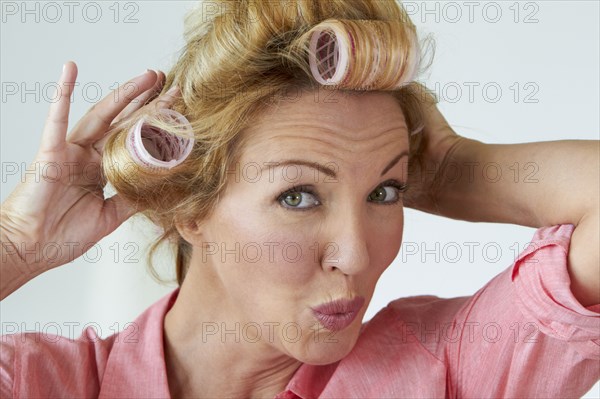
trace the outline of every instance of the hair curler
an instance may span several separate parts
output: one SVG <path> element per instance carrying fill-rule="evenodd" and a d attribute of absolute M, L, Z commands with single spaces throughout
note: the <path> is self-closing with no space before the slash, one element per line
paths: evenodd
<path fill-rule="evenodd" d="M 340 88 L 360 90 L 397 90 L 415 79 L 420 61 L 419 44 L 415 33 L 400 21 L 344 20 L 327 19 L 311 29 L 309 43 L 309 63 L 312 75 L 320 84 L 329 86 L 334 85 Z M 408 53 L 403 47 L 408 45 Z"/>
<path fill-rule="evenodd" d="M 138 165 L 148 168 L 153 168 L 170 169 L 180 164 L 188 157 L 191 152 L 195 142 L 191 125 L 187 118 L 174 110 L 164 108 L 158 110 L 158 117 L 168 123 L 172 123 L 182 132 L 185 137 L 176 136 L 156 127 L 147 124 L 147 119 L 143 115 L 140 119 L 130 130 L 126 139 L 126 146 L 133 159 Z"/>

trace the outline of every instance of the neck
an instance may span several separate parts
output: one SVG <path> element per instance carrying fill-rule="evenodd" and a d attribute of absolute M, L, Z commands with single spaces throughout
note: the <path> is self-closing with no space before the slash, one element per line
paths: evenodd
<path fill-rule="evenodd" d="M 164 340 L 165 358 L 171 397 L 227 397 L 272 398 L 283 390 L 301 363 L 297 360 L 286 355 L 264 341 L 255 342 L 244 338 L 242 320 L 223 299 L 223 294 L 218 292 L 219 284 L 208 276 L 195 275 L 198 268 L 191 267 L 188 272 L 174 304 L 165 317 L 164 326 Z"/>

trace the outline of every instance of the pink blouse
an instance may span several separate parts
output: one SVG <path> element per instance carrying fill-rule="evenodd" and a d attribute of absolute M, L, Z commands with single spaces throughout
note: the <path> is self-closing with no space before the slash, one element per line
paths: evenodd
<path fill-rule="evenodd" d="M 513 265 L 499 274 L 472 296 L 445 299 L 434 296 L 416 296 L 394 300 L 364 325 L 356 345 L 349 355 L 337 363 L 323 366 L 302 365 L 277 398 L 491 398 L 574 398 L 585 394 L 600 378 L 600 304 L 584 307 L 572 296 L 567 268 L 567 257 L 573 224 L 538 228 L 529 247 L 521 253 Z M 43 397 L 170 398 L 163 351 L 163 319 L 178 295 L 178 288 L 147 309 L 124 331 L 101 340 L 90 326 L 76 340 L 40 333 L 27 333 L 2 336 L 0 354 L 0 397 Z"/>

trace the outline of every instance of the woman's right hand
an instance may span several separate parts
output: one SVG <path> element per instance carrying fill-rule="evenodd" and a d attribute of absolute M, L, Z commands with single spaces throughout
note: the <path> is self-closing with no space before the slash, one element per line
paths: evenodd
<path fill-rule="evenodd" d="M 29 269 L 30 278 L 52 268 L 65 264 L 82 255 L 94 244 L 112 232 L 135 212 L 117 195 L 104 200 L 103 189 L 105 183 L 100 172 L 102 150 L 106 135 L 113 124 L 137 111 L 160 92 L 164 83 L 165 75 L 150 70 L 122 85 L 90 109 L 66 137 L 71 96 L 77 75 L 77 66 L 72 62 L 67 62 L 64 67 L 58 86 L 57 97 L 50 107 L 48 116 L 44 126 L 40 147 L 29 170 L 36 170 L 36 175 L 28 173 L 2 205 L 0 226 L 2 242 L 2 272 L 4 281 L 11 280 L 9 275 L 16 266 L 20 273 Z M 6 287 L 3 281 L 1 297 L 3 298 L 18 287 Z M 161 102 L 169 103 L 175 93 L 171 92 L 160 97 Z M 19 265 L 7 265 L 16 261 Z"/>

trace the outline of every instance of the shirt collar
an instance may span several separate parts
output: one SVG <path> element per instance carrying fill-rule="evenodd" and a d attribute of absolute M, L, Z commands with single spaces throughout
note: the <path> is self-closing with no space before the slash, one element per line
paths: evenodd
<path fill-rule="evenodd" d="M 163 340 L 164 317 L 174 304 L 180 289 L 176 288 L 147 309 L 115 337 L 115 341 L 110 354 L 108 358 L 98 398 L 126 397 L 131 398 L 170 398 L 164 353 Z M 274 399 L 306 399 L 319 397 L 337 367 L 339 362 L 327 365 L 317 366 L 302 364 L 294 374 L 283 392 L 277 395 Z"/>
<path fill-rule="evenodd" d="M 295 373 L 283 392 L 275 397 L 275 399 L 297 399 L 295 398 L 305 399 L 318 398 L 323 391 L 340 362 L 325 365 L 315 366 L 307 364 L 302 364 Z"/>

